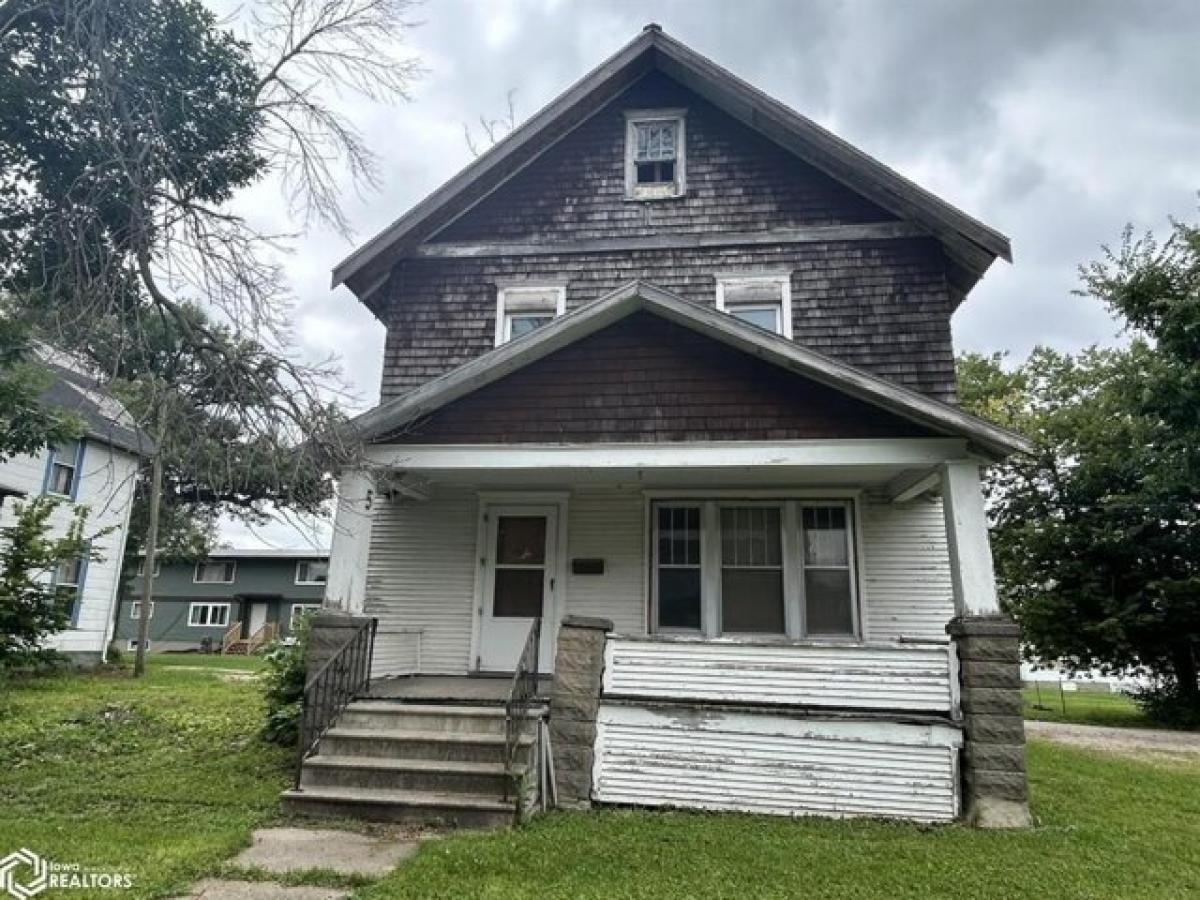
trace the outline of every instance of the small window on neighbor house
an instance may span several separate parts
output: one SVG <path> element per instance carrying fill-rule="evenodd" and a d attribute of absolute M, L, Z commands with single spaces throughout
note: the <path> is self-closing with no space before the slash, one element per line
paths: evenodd
<path fill-rule="evenodd" d="M 197 563 L 194 575 L 194 583 L 234 583 L 236 567 L 236 561 L 209 561 Z"/>
<path fill-rule="evenodd" d="M 140 619 L 142 605 L 140 601 L 133 601 L 130 606 L 130 617 L 135 620 Z M 148 618 L 153 618 L 155 610 L 155 601 L 150 601 L 149 614 Z"/>
<path fill-rule="evenodd" d="M 192 603 L 189 609 L 188 625 L 195 627 L 223 627 L 229 624 L 230 603 Z"/>
<path fill-rule="evenodd" d="M 792 338 L 792 325 L 790 273 L 761 275 L 719 276 L 716 283 L 716 305 L 718 309 L 748 323 L 786 337 Z"/>
<path fill-rule="evenodd" d="M 526 286 L 516 286 L 498 288 L 496 327 L 496 346 L 528 334 L 548 323 L 565 312 L 566 288 L 560 285 Z"/>
<path fill-rule="evenodd" d="M 82 446 L 81 442 L 72 441 L 51 448 L 46 479 L 46 493 L 66 497 L 74 497 L 77 485 L 78 469 Z"/>
<path fill-rule="evenodd" d="M 627 112 L 626 161 L 626 196 L 631 199 L 651 200 L 682 196 L 685 192 L 685 119 L 683 110 L 642 110 Z"/>
<path fill-rule="evenodd" d="M 327 582 L 328 570 L 328 562 L 321 560 L 300 560 L 297 564 L 295 583 L 299 585 L 322 585 Z"/>
<path fill-rule="evenodd" d="M 145 573 L 145 558 L 139 559 L 136 571 L 136 575 L 141 578 Z M 154 569 L 153 577 L 158 578 L 161 574 L 161 567 L 162 563 L 160 558 L 156 558 Z"/>

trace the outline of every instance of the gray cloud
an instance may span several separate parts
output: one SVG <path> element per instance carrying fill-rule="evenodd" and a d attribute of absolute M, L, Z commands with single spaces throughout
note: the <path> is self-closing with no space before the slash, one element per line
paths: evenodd
<path fill-rule="evenodd" d="M 1138 228 L 1164 228 L 1168 214 L 1195 219 L 1200 178 L 1200 5 L 1191 0 L 1148 4 L 1124 2 L 868 2 L 816 3 L 709 0 L 585 3 L 553 0 L 431 0 L 416 13 L 423 24 L 411 32 L 411 47 L 429 69 L 409 104 L 388 108 L 344 97 L 346 107 L 382 160 L 382 190 L 365 198 L 348 195 L 347 209 L 361 241 L 385 226 L 470 161 L 462 124 L 503 113 L 506 91 L 515 88 L 518 116 L 524 119 L 634 36 L 647 21 L 657 21 L 671 34 L 1012 238 L 1017 262 L 995 265 L 954 318 L 955 339 L 959 349 L 1008 349 L 1021 356 L 1039 342 L 1069 349 L 1117 340 L 1115 323 L 1092 301 L 1072 296 L 1078 264 L 1096 257 L 1101 243 L 1115 241 L 1126 221 Z M 377 399 L 384 329 L 343 289 L 329 291 L 329 271 L 354 244 L 317 229 L 300 241 L 288 265 L 297 300 L 297 337 L 306 355 L 339 354 L 364 406 Z M 285 222 L 285 206 L 268 184 L 253 196 L 254 215 Z M 286 529 L 263 539 L 300 544 Z"/>

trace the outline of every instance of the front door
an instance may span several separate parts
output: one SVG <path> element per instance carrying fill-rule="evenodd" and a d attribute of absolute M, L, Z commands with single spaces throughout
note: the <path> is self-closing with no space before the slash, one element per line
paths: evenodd
<path fill-rule="evenodd" d="M 486 538 L 484 561 L 484 583 L 479 652 L 476 666 L 481 671 L 512 672 L 516 666 L 534 618 L 543 616 L 539 666 L 542 672 L 552 671 L 552 634 L 556 565 L 557 508 L 536 506 L 491 507 L 485 512 Z"/>
<path fill-rule="evenodd" d="M 248 621 L 248 636 L 252 636 L 267 623 L 268 603 L 261 601 L 255 601 L 250 603 L 250 607 Z"/>

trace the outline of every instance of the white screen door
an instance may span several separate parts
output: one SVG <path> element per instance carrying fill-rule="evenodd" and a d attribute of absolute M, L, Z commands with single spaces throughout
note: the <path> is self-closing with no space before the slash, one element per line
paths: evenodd
<path fill-rule="evenodd" d="M 551 671 L 553 592 L 555 588 L 556 562 L 557 507 L 491 507 L 486 514 L 486 554 L 484 558 L 484 585 L 478 668 L 482 671 L 512 672 L 515 668 L 535 616 L 543 616 L 542 638 L 539 656 L 539 669 L 544 672 Z"/>

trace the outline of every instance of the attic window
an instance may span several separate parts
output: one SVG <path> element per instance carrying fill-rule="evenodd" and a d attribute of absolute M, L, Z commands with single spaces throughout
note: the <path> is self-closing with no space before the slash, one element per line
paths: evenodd
<path fill-rule="evenodd" d="M 642 110 L 627 112 L 626 159 L 626 196 L 630 199 L 641 200 L 664 199 L 682 196 L 685 191 L 685 119 L 683 110 Z"/>
<path fill-rule="evenodd" d="M 497 346 L 530 333 L 565 312 L 565 285 L 521 285 L 502 287 L 498 290 L 495 341 Z"/>
<path fill-rule="evenodd" d="M 754 274 L 719 276 L 716 282 L 716 308 L 740 320 L 788 338 L 792 338 L 792 320 L 790 286 L 790 272 Z"/>

